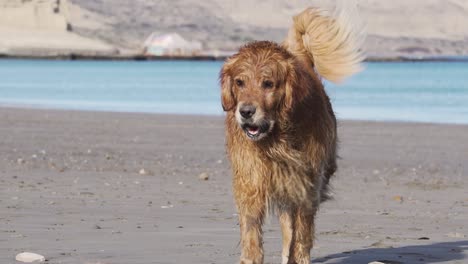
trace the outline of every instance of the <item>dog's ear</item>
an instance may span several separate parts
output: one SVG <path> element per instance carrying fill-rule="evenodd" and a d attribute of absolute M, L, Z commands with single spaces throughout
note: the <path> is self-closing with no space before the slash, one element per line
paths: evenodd
<path fill-rule="evenodd" d="M 285 80 L 285 90 L 284 105 L 286 109 L 291 109 L 297 104 L 301 102 L 304 98 L 308 96 L 311 87 L 310 87 L 313 83 L 310 73 L 304 66 L 303 64 L 295 60 L 289 60 L 287 63 L 287 72 Z"/>
<path fill-rule="evenodd" d="M 221 70 L 220 74 L 221 92 L 221 96 L 222 106 L 224 111 L 229 111 L 233 109 L 236 105 L 236 100 L 232 90 L 232 77 L 230 76 L 229 69 L 229 65 L 227 61 Z"/>

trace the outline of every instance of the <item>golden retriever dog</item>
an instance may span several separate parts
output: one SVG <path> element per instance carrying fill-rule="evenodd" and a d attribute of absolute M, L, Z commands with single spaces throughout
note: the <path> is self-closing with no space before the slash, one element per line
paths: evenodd
<path fill-rule="evenodd" d="M 279 216 L 282 233 L 282 263 L 309 263 L 314 235 L 314 219 L 320 203 L 328 198 L 328 184 L 336 169 L 337 133 L 335 116 L 321 80 L 323 78 L 336 82 L 359 71 L 363 56 L 358 47 L 358 39 L 348 20 L 316 8 L 310 8 L 297 15 L 285 41 L 281 44 L 265 41 L 252 42 L 242 47 L 237 53 L 226 60 L 220 73 L 222 107 L 226 112 L 226 138 L 227 150 L 232 169 L 234 194 L 239 216 L 241 239 L 241 263 L 263 263 L 264 255 L 262 244 L 262 224 L 269 211 Z"/>

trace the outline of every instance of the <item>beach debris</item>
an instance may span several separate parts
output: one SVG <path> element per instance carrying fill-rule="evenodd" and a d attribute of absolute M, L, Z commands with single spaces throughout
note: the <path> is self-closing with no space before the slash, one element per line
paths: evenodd
<path fill-rule="evenodd" d="M 25 164 L 26 162 L 24 159 L 20 158 L 17 159 L 17 164 L 22 165 L 20 164 Z"/>
<path fill-rule="evenodd" d="M 199 174 L 198 178 L 201 180 L 207 181 L 208 179 L 209 181 L 209 177 L 208 173 L 204 172 L 200 174 Z"/>
<path fill-rule="evenodd" d="M 22 253 L 18 253 L 20 254 L 16 255 L 16 261 L 27 263 L 34 263 L 43 262 L 45 261 L 45 257 L 41 255 L 34 253 L 28 252 L 24 252 Z"/>
<path fill-rule="evenodd" d="M 95 224 L 94 227 L 94 229 L 102 229 L 102 227 L 97 224 Z"/>
<path fill-rule="evenodd" d="M 178 183 L 179 185 L 183 185 L 185 183 L 183 181 L 179 181 Z"/>
<path fill-rule="evenodd" d="M 463 238 L 467 237 L 463 234 L 456 232 L 450 232 L 452 233 L 448 233 L 447 236 L 451 238 Z"/>
<path fill-rule="evenodd" d="M 378 261 L 374 261 L 367 264 L 387 264 L 379 261 Z"/>
<path fill-rule="evenodd" d="M 403 197 L 398 195 L 396 196 L 395 196 L 392 198 L 393 200 L 398 202 L 403 203 Z"/>
<path fill-rule="evenodd" d="M 418 240 L 430 240 L 430 238 L 428 237 L 419 237 Z"/>

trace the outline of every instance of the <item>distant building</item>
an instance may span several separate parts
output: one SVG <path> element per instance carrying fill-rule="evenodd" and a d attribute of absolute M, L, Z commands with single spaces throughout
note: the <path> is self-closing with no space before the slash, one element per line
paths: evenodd
<path fill-rule="evenodd" d="M 144 43 L 143 50 L 144 55 L 151 56 L 190 56 L 199 55 L 202 51 L 202 44 L 197 41 L 189 41 L 180 36 L 179 34 L 175 33 L 164 34 L 152 33 L 146 40 Z"/>

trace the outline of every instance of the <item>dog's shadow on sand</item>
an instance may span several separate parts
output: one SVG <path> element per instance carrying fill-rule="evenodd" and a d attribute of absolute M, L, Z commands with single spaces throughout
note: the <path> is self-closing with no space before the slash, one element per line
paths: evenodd
<path fill-rule="evenodd" d="M 467 259 L 468 249 L 468 241 L 459 241 L 455 242 L 451 242 L 437 243 L 425 245 L 409 246 L 390 248 L 370 248 L 334 254 L 318 258 L 313 260 L 312 263 L 343 264 L 366 264 L 374 261 L 378 261 L 387 264 L 401 264 L 424 263 L 439 263 Z"/>

